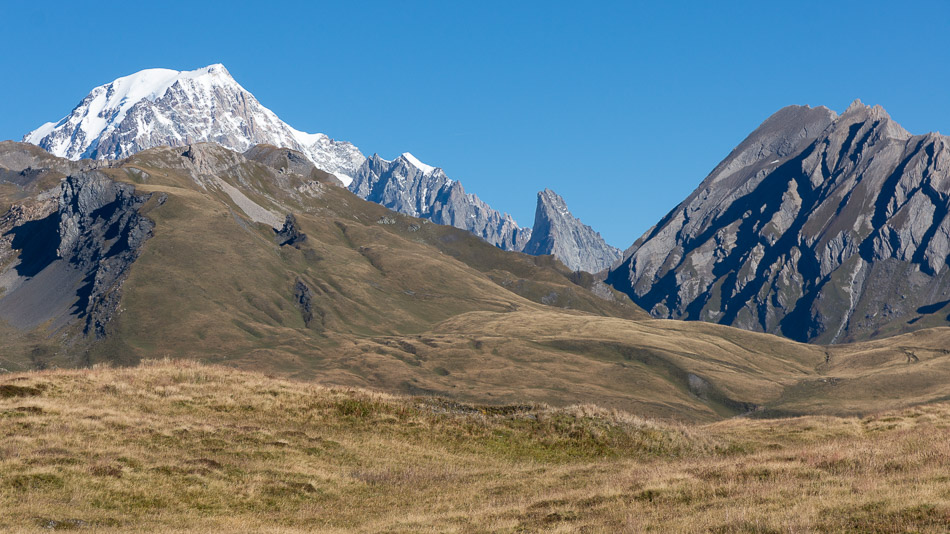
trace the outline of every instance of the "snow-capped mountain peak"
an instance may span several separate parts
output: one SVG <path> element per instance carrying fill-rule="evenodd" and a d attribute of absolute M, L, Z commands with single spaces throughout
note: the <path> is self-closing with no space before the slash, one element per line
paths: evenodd
<path fill-rule="evenodd" d="M 184 80 L 188 83 L 203 86 L 207 89 L 216 85 L 231 84 L 242 90 L 223 65 L 216 64 L 193 71 L 178 71 L 160 68 L 146 69 L 133 74 L 119 78 L 108 84 L 94 88 L 77 109 L 85 106 L 85 112 L 80 115 L 72 114 L 57 123 L 48 123 L 27 135 L 24 140 L 31 143 L 38 144 L 55 129 L 73 123 L 83 134 L 83 140 L 76 146 L 70 146 L 67 139 L 63 139 L 51 148 L 50 152 L 61 157 L 69 157 L 71 152 L 84 151 L 107 130 L 112 130 L 124 120 L 129 110 L 143 100 L 154 101 L 162 97 L 169 87 Z"/>
<path fill-rule="evenodd" d="M 233 79 L 223 64 L 215 64 L 192 71 L 179 71 L 167 69 L 146 69 L 93 89 L 68 116 L 56 123 L 47 123 L 25 136 L 24 141 L 37 144 L 57 156 L 69 158 L 121 159 L 141 150 L 162 145 L 180 146 L 203 141 L 211 141 L 241 152 L 257 144 L 264 143 L 300 150 L 319 168 L 335 174 L 347 185 L 365 158 L 351 143 L 336 141 L 323 134 L 311 134 L 291 128 Z"/>

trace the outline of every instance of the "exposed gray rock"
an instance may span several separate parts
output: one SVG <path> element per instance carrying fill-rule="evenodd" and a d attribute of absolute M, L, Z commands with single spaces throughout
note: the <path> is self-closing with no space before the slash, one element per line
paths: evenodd
<path fill-rule="evenodd" d="M 299 230 L 295 216 L 292 214 L 287 214 L 284 223 L 280 230 L 276 230 L 276 236 L 277 243 L 281 246 L 288 245 L 297 248 L 306 240 L 307 236 Z"/>
<path fill-rule="evenodd" d="M 424 218 L 439 224 L 449 225 L 466 230 L 505 250 L 520 251 L 530 237 L 530 229 L 520 228 L 510 215 L 501 213 L 493 209 L 475 195 L 466 193 L 459 182 L 449 179 L 441 169 L 426 166 L 407 153 L 390 162 L 376 155 L 368 158 L 356 172 L 349 189 L 362 198 L 375 202 L 395 211 L 416 217 Z"/>
<path fill-rule="evenodd" d="M 325 183 L 342 186 L 342 182 L 334 175 L 319 169 L 302 153 L 295 150 L 260 144 L 252 147 L 242 154 L 249 160 L 257 161 L 267 166 L 278 170 L 280 174 L 294 174 L 314 182 Z"/>
<path fill-rule="evenodd" d="M 600 235 L 571 214 L 563 198 L 548 188 L 538 193 L 537 209 L 531 237 L 522 252 L 533 255 L 552 254 L 571 269 L 596 273 L 608 268 L 622 257 L 621 250 L 608 245 Z"/>
<path fill-rule="evenodd" d="M 313 294 L 309 287 L 301 280 L 297 277 L 294 287 L 294 298 L 297 305 L 300 310 L 305 326 L 310 327 L 313 320 Z"/>
<path fill-rule="evenodd" d="M 74 318 L 82 321 L 84 334 L 103 338 L 108 324 L 118 309 L 120 290 L 132 264 L 138 256 L 154 225 L 140 210 L 152 195 L 134 195 L 134 187 L 115 182 L 99 172 L 91 171 L 71 176 L 62 181 L 54 210 L 43 209 L 28 216 L 23 215 L 38 206 L 14 206 L 3 218 L 3 235 L 9 238 L 9 250 L 16 255 L 16 260 L 6 264 L 0 273 L 0 285 L 4 290 L 0 296 L 0 317 L 20 329 L 32 329 L 46 322 L 54 329 L 68 325 Z M 160 205 L 164 200 L 163 195 L 153 205 Z"/>
<path fill-rule="evenodd" d="M 289 171 L 286 165 L 282 173 L 279 166 L 270 166 L 287 160 L 286 155 L 290 150 L 264 145 L 260 145 L 242 154 L 213 143 L 197 143 L 183 147 L 160 147 L 144 151 L 122 162 L 130 177 L 140 177 L 139 173 L 133 173 L 134 165 L 158 165 L 168 169 L 181 169 L 206 191 L 220 191 L 253 221 L 266 224 L 278 230 L 282 227 L 287 206 L 276 198 L 282 197 L 298 210 L 310 199 L 321 197 L 328 186 L 339 183 L 332 175 L 311 167 L 309 175 Z M 253 199 L 243 192 L 254 191 L 269 202 L 263 202 L 261 198 Z M 260 187 L 265 182 L 269 187 Z"/>
<path fill-rule="evenodd" d="M 626 293 L 656 317 L 705 320 L 755 330 L 782 334 L 797 340 L 832 343 L 863 339 L 912 329 L 919 314 L 937 312 L 950 301 L 947 260 L 950 253 L 950 139 L 936 134 L 912 136 L 878 107 L 867 107 L 857 100 L 840 116 L 825 108 L 786 107 L 768 119 L 741 144 L 687 198 L 625 252 L 623 262 L 608 275 L 607 282 Z"/>

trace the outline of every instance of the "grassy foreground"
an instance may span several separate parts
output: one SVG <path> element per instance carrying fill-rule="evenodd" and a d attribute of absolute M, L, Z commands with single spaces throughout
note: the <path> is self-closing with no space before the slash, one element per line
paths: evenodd
<path fill-rule="evenodd" d="M 78 529 L 82 531 L 229 532 L 363 531 L 372 532 L 856 532 L 946 532 L 950 527 L 950 405 L 933 405 L 863 418 L 808 417 L 778 420 L 735 419 L 702 426 L 678 426 L 588 406 L 554 409 L 543 406 L 475 406 L 428 398 L 397 397 L 357 390 L 333 389 L 192 362 L 152 361 L 135 368 L 50 371 L 0 375 L 0 532 Z"/>

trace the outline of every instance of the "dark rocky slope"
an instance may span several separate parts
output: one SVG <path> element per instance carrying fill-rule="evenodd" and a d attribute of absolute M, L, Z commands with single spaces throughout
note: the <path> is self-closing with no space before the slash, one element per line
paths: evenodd
<path fill-rule="evenodd" d="M 83 334 L 103 338 L 109 322 L 118 309 L 122 284 L 155 225 L 141 212 L 153 195 L 136 195 L 132 186 L 115 182 L 96 170 L 71 175 L 60 183 L 59 187 L 42 195 L 35 202 L 13 205 L 0 220 L 0 254 L 5 260 L 0 268 L 0 318 L 21 329 L 32 329 L 45 323 L 55 332 L 79 321 Z M 160 193 L 148 207 L 162 204 L 164 198 Z"/>
<path fill-rule="evenodd" d="M 950 220 L 947 216 L 950 187 L 950 154 L 948 138 L 934 133 L 912 137 L 879 106 L 869 107 L 856 100 L 840 117 L 826 108 L 787 107 L 770 117 L 741 144 L 687 198 L 625 252 L 623 263 L 609 274 L 608 283 L 625 292 L 656 317 L 701 320 L 784 335 L 797 340 L 830 343 L 872 338 L 926 326 L 946 325 L 950 290 L 947 262 L 950 251 Z"/>

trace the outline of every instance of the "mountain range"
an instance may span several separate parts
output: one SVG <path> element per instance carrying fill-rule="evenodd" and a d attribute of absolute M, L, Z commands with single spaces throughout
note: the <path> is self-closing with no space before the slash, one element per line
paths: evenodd
<path fill-rule="evenodd" d="M 142 87 L 128 79 L 93 91 L 71 115 L 26 136 L 36 143 L 0 142 L 0 368 L 5 371 L 112 364 L 124 366 L 168 355 L 350 388 L 354 386 L 488 404 L 538 402 L 562 405 L 588 402 L 668 419 L 710 421 L 738 415 L 859 414 L 943 400 L 950 364 L 947 342 L 948 170 L 947 139 L 937 134 L 911 136 L 879 108 L 856 102 L 840 115 L 824 107 L 791 106 L 770 117 L 732 152 L 689 197 L 622 254 L 571 215 L 563 199 L 551 190 L 541 190 L 532 232 L 488 207 L 441 171 L 406 152 L 390 161 L 375 155 L 332 168 L 289 127 L 273 119 L 217 65 L 189 73 L 148 74 Z M 353 145 L 327 141 L 331 145 L 359 154 Z M 213 130 L 219 140 L 198 140 Z"/>
<path fill-rule="evenodd" d="M 322 133 L 310 134 L 295 129 L 281 120 L 238 83 L 223 65 L 218 64 L 191 71 L 147 69 L 95 88 L 63 119 L 45 124 L 24 136 L 23 141 L 38 145 L 56 156 L 74 160 L 82 159 L 120 160 L 146 149 L 161 146 L 184 146 L 200 142 L 213 142 L 241 153 L 260 143 L 292 149 L 301 153 L 318 168 L 330 173 L 363 198 L 380 203 L 398 212 L 465 229 L 505 250 L 523 251 L 532 233 L 531 229 L 521 227 L 507 214 L 496 211 L 476 196 L 465 192 L 460 183 L 449 179 L 442 170 L 426 165 L 407 152 L 390 162 L 375 155 L 368 159 L 351 143 L 335 140 Z M 550 244 L 545 253 L 553 253 L 571 269 L 595 272 L 603 270 L 620 257 L 619 251 L 610 246 L 595 232 L 585 231 L 579 220 L 571 216 L 557 219 L 557 225 L 547 224 L 537 239 Z M 579 241 L 568 236 L 584 235 L 585 239 Z M 546 247 L 532 247 L 532 252 Z"/>
<path fill-rule="evenodd" d="M 340 386 L 353 386 L 484 403 L 542 402 L 557 405 L 589 402 L 671 420 L 710 421 L 742 414 L 759 416 L 812 413 L 858 414 L 933 401 L 944 397 L 950 362 L 945 347 L 949 329 L 936 328 L 866 343 L 819 346 L 709 323 L 653 320 L 629 299 L 588 273 L 570 270 L 552 257 L 504 251 L 463 230 L 398 213 L 354 195 L 296 151 L 260 144 L 241 154 L 211 143 L 147 149 L 121 161 L 64 160 L 30 144 L 5 142 L 0 143 L 0 330 L 3 341 L 0 367 L 8 371 L 107 364 L 130 365 L 148 359 L 174 356 Z"/>
<path fill-rule="evenodd" d="M 461 183 L 448 178 L 441 168 L 435 168 L 422 163 L 408 152 L 391 161 L 385 160 L 374 154 L 358 170 L 350 189 L 360 197 L 378 203 L 398 212 L 467 230 L 504 250 L 521 251 L 531 234 L 531 229 L 520 228 L 509 215 L 497 212 L 476 196 L 465 193 Z"/>

